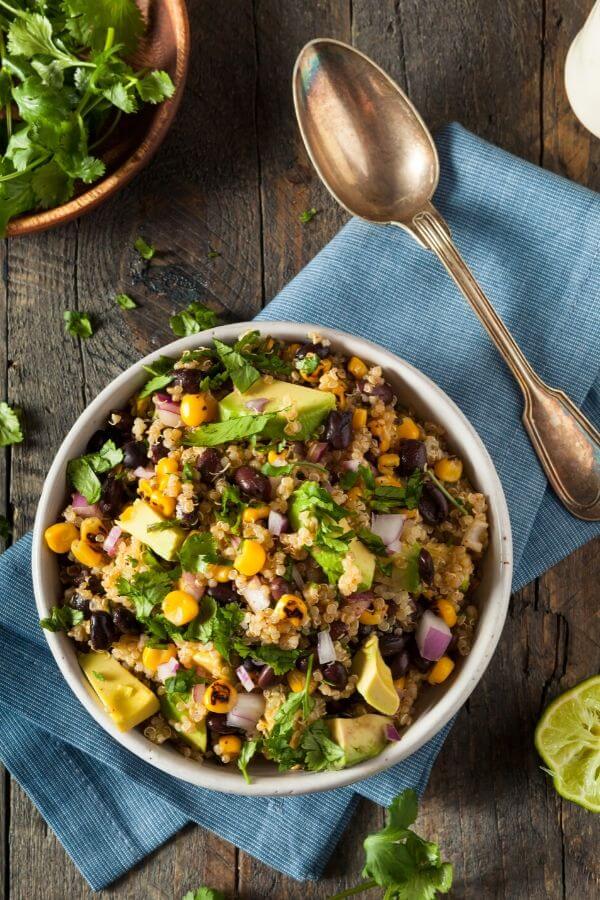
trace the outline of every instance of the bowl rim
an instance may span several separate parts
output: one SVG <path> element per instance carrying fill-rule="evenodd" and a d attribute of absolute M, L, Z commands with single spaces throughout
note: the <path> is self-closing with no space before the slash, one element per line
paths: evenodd
<path fill-rule="evenodd" d="M 144 138 L 121 165 L 116 170 L 65 203 L 53 208 L 19 216 L 9 222 L 6 231 L 6 238 L 22 236 L 50 229 L 76 219 L 92 211 L 127 184 L 145 167 L 159 149 L 180 106 L 187 78 L 190 53 L 190 23 L 185 0 L 170 0 L 175 31 L 181 36 L 177 46 L 174 77 L 175 91 L 172 97 L 158 105 L 149 129 Z"/>
<path fill-rule="evenodd" d="M 511 526 L 505 496 L 493 463 L 479 435 L 459 408 L 444 391 L 418 369 L 391 352 L 369 340 L 334 329 L 308 323 L 259 320 L 220 326 L 174 341 L 155 350 L 123 371 L 104 388 L 79 416 L 60 445 L 44 482 L 34 523 L 32 551 L 32 574 L 37 609 L 41 618 L 47 614 L 56 596 L 46 600 L 44 586 L 44 528 L 55 520 L 56 510 L 50 508 L 54 486 L 59 479 L 64 485 L 66 464 L 73 453 L 71 446 L 86 430 L 93 431 L 98 425 L 100 411 L 105 415 L 115 392 L 139 381 L 144 369 L 161 355 L 178 356 L 187 350 L 206 345 L 215 338 L 228 341 L 253 328 L 291 341 L 316 332 L 353 352 L 357 350 L 416 386 L 421 395 L 430 392 L 460 427 L 465 429 L 479 457 L 477 465 L 483 464 L 485 477 L 494 490 L 486 492 L 498 563 L 489 593 L 494 597 L 485 631 L 478 627 L 471 652 L 463 661 L 454 681 L 440 698 L 416 719 L 400 742 L 391 744 L 379 755 L 347 769 L 317 773 L 297 772 L 258 774 L 248 785 L 239 772 L 200 764 L 164 747 L 152 744 L 138 729 L 121 733 L 90 694 L 76 659 L 71 640 L 62 633 L 43 632 L 64 679 L 88 712 L 118 743 L 158 769 L 195 786 L 245 796 L 272 796 L 295 795 L 333 789 L 366 779 L 395 765 L 413 754 L 444 727 L 463 705 L 481 678 L 495 650 L 507 616 L 513 570 Z"/>

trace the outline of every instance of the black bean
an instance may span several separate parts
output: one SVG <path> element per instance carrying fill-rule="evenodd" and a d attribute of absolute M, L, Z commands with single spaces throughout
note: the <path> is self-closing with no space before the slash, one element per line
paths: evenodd
<path fill-rule="evenodd" d="M 159 441 L 153 445 L 152 445 L 150 449 L 152 461 L 157 464 L 162 458 L 168 457 L 169 451 L 164 445 L 162 439 L 159 439 Z"/>
<path fill-rule="evenodd" d="M 394 679 L 404 676 L 408 671 L 410 664 L 410 658 L 405 649 L 392 657 L 387 661 Z"/>
<path fill-rule="evenodd" d="M 395 397 L 394 391 L 390 385 L 385 382 L 376 385 L 372 385 L 363 379 L 357 385 L 362 394 L 363 394 L 367 397 L 376 397 L 387 405 L 391 403 Z M 365 390 L 366 384 L 369 384 L 369 391 Z"/>
<path fill-rule="evenodd" d="M 119 418 L 113 427 L 126 435 L 130 433 L 134 421 L 133 417 L 129 411 L 124 409 L 114 411 L 114 415 Z M 112 418 L 113 412 L 109 418 Z"/>
<path fill-rule="evenodd" d="M 352 413 L 349 411 L 332 410 L 327 420 L 325 431 L 325 439 L 334 449 L 339 450 L 347 448 L 352 440 Z"/>
<path fill-rule="evenodd" d="M 406 649 L 408 637 L 405 633 L 399 634 L 388 633 L 381 636 L 379 640 L 379 647 L 381 654 L 384 658 L 394 655 Z"/>
<path fill-rule="evenodd" d="M 197 369 L 183 369 L 173 370 L 173 384 L 181 387 L 184 393 L 194 394 L 199 392 L 199 384 L 203 374 Z"/>
<path fill-rule="evenodd" d="M 348 628 L 346 624 L 339 620 L 337 620 L 330 624 L 330 635 L 333 641 L 339 640 L 343 637 L 348 633 Z"/>
<path fill-rule="evenodd" d="M 276 676 L 273 670 L 270 666 L 264 666 L 262 669 L 257 681 L 257 686 L 263 690 L 276 684 L 280 681 L 280 677 Z"/>
<path fill-rule="evenodd" d="M 214 481 L 219 474 L 223 471 L 223 467 L 220 454 L 214 448 L 210 448 L 205 450 L 202 456 L 195 465 L 205 481 Z"/>
<path fill-rule="evenodd" d="M 105 590 L 102 584 L 100 577 L 97 575 L 90 575 L 87 580 L 86 586 L 89 591 L 96 595 L 104 596 Z"/>
<path fill-rule="evenodd" d="M 269 584 L 269 586 L 272 598 L 276 601 L 280 599 L 284 595 L 293 593 L 293 589 L 287 580 L 280 576 L 276 576 Z"/>
<path fill-rule="evenodd" d="M 401 476 L 406 477 L 412 475 L 415 469 L 423 470 L 427 462 L 427 455 L 425 445 L 422 441 L 410 439 L 403 439 L 399 445 L 398 452 L 400 459 L 398 467 L 398 471 Z"/>
<path fill-rule="evenodd" d="M 340 700 L 326 700 L 326 710 L 328 715 L 338 718 L 352 718 L 353 716 L 352 710 L 345 699 Z"/>
<path fill-rule="evenodd" d="M 73 642 L 76 650 L 80 653 L 86 654 L 90 652 L 90 647 L 88 641 L 82 642 L 83 641 L 74 640 Z"/>
<path fill-rule="evenodd" d="M 117 639 L 118 635 L 109 614 L 103 611 L 92 612 L 90 623 L 90 643 L 93 650 L 105 650 L 109 648 L 113 641 Z"/>
<path fill-rule="evenodd" d="M 313 650 L 307 651 L 298 658 L 296 662 L 296 668 L 300 671 L 304 673 L 308 671 L 309 663 L 311 655 L 315 656 Z"/>
<path fill-rule="evenodd" d="M 360 624 L 358 628 L 357 634 L 357 638 L 361 641 L 365 639 L 370 635 L 373 630 L 373 626 L 370 625 Z"/>
<path fill-rule="evenodd" d="M 140 466 L 144 467 L 149 464 L 146 445 L 142 442 L 138 441 L 129 441 L 123 445 L 123 462 L 126 468 L 134 469 Z"/>
<path fill-rule="evenodd" d="M 420 552 L 418 558 L 418 570 L 421 581 L 427 584 L 431 584 L 434 577 L 434 564 L 431 555 L 424 547 Z"/>
<path fill-rule="evenodd" d="M 234 476 L 235 482 L 246 495 L 260 499 L 267 503 L 271 498 L 271 485 L 269 479 L 261 473 L 254 469 L 248 466 L 241 466 L 235 471 Z"/>
<path fill-rule="evenodd" d="M 222 583 L 218 583 L 214 586 L 209 586 L 207 589 L 207 593 L 216 600 L 221 603 L 239 602 L 241 598 L 233 583 L 231 582 L 226 582 Z"/>
<path fill-rule="evenodd" d="M 426 482 L 423 486 L 418 508 L 423 520 L 430 525 L 440 525 L 447 517 L 449 512 L 448 501 L 442 492 L 432 483 Z"/>
<path fill-rule="evenodd" d="M 207 717 L 207 724 L 211 731 L 217 734 L 230 734 L 235 733 L 238 729 L 227 724 L 227 718 L 226 714 L 210 713 Z"/>
<path fill-rule="evenodd" d="M 90 601 L 77 593 L 74 593 L 70 598 L 68 602 L 69 607 L 83 613 L 84 619 L 88 619 L 90 616 Z"/>
<path fill-rule="evenodd" d="M 326 664 L 321 667 L 321 671 L 324 679 L 330 685 L 338 690 L 343 690 L 346 686 L 348 679 L 348 674 L 346 669 L 342 663 L 338 661 L 336 661 Z"/>
<path fill-rule="evenodd" d="M 124 435 L 118 428 L 109 425 L 102 429 L 97 430 L 88 441 L 86 448 L 87 453 L 97 453 L 108 440 L 113 441 L 116 446 L 121 446 L 124 440 Z"/>
<path fill-rule="evenodd" d="M 307 342 L 307 343 L 302 344 L 295 354 L 295 359 L 302 359 L 309 353 L 313 353 L 322 359 L 328 356 L 331 351 L 331 348 L 320 344 L 316 344 Z"/>
<path fill-rule="evenodd" d="M 130 498 L 127 486 L 124 480 L 109 474 L 102 488 L 101 495 L 98 505 L 101 513 L 105 516 L 112 518 L 116 518 L 124 506 L 129 502 Z"/>
<path fill-rule="evenodd" d="M 142 625 L 136 618 L 132 611 L 123 606 L 119 606 L 114 609 L 112 616 L 113 623 L 116 629 L 122 634 L 140 634 L 142 631 Z"/>

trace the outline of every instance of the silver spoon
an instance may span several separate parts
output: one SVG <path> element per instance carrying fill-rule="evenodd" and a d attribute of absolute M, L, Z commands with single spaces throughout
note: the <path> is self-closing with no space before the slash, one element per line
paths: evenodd
<path fill-rule="evenodd" d="M 600 434 L 562 391 L 547 386 L 534 371 L 470 271 L 451 238 L 449 227 L 430 201 L 439 181 L 439 162 L 433 139 L 416 109 L 392 79 L 368 57 L 348 45 L 329 39 L 317 39 L 307 44 L 299 54 L 293 73 L 293 90 L 296 113 L 303 140 L 319 176 L 335 199 L 350 213 L 371 222 L 401 226 L 425 248 L 435 252 L 479 318 L 523 391 L 525 403 L 522 420 L 549 480 L 559 498 L 573 515 L 588 520 L 600 520 Z"/>

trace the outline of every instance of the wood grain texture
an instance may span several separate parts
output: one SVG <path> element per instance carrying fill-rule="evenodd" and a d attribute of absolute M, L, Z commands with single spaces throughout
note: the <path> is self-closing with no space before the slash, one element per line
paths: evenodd
<path fill-rule="evenodd" d="M 454 118 L 497 144 L 599 190 L 600 143 L 586 136 L 568 108 L 562 83 L 564 56 L 589 7 L 589 0 L 327 0 L 233 0 L 190 0 L 192 59 L 187 91 L 173 131 L 149 168 L 119 195 L 89 218 L 54 233 L 12 242 L 0 250 L 0 359 L 8 401 L 24 406 L 30 433 L 26 444 L 0 456 L 0 512 L 13 505 L 16 537 L 31 526 L 42 481 L 59 441 L 84 404 L 127 364 L 171 338 L 167 316 L 197 298 L 234 319 L 249 318 L 299 270 L 338 229 L 346 217 L 323 190 L 308 163 L 293 120 L 290 85 L 294 58 L 306 39 L 326 35 L 352 41 L 390 71 L 409 92 L 432 127 Z M 436 764 L 418 824 L 421 832 L 438 840 L 457 871 L 453 897 L 516 900 L 586 900 L 600 895 L 597 819 L 561 800 L 542 772 L 531 740 L 542 707 L 562 690 L 600 669 L 599 564 L 597 543 L 579 551 L 513 598 L 504 635 L 483 681 L 460 714 Z M 361 801 L 319 884 L 301 884 L 285 878 L 220 839 L 191 826 L 110 889 L 94 896 L 24 793 L 7 779 L 1 827 L 5 860 L 0 859 L 2 894 L 11 900 L 89 900 L 93 896 L 131 900 L 174 900 L 204 882 L 247 900 L 322 899 L 359 879 L 364 835 L 381 824 L 383 812 L 372 804 Z M 62 311 L 68 307 L 89 310 L 98 326 L 94 338 L 82 345 L 63 334 Z M 139 233 L 159 249 L 150 266 L 142 262 L 132 248 Z M 140 302 L 136 311 L 122 312 L 112 298 L 123 290 Z M 320 212 L 308 225 L 300 225 L 298 214 L 314 205 Z"/>

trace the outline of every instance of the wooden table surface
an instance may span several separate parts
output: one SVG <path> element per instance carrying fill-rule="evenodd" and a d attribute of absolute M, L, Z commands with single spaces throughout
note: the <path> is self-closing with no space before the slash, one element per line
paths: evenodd
<path fill-rule="evenodd" d="M 563 68 L 566 50 L 592 5 L 589 0 L 221 0 L 190 0 L 193 51 L 187 90 L 175 126 L 154 162 L 129 188 L 89 217 L 49 233 L 0 243 L 0 352 L 9 402 L 24 408 L 28 439 L 0 459 L 5 508 L 17 538 L 31 527 L 43 479 L 62 437 L 85 406 L 123 367 L 170 339 L 168 315 L 196 298 L 210 302 L 230 319 L 250 319 L 337 231 L 346 217 L 318 184 L 301 146 L 292 111 L 290 79 L 294 58 L 304 42 L 316 36 L 332 36 L 352 43 L 373 56 L 405 87 L 431 127 L 454 119 L 506 149 L 597 190 L 600 186 L 600 145 L 575 122 L 564 93 Z M 462 711 L 438 761 L 422 805 L 421 832 L 439 838 L 445 857 L 455 864 L 454 898 L 588 898 L 600 896 L 599 819 L 558 797 L 541 771 L 532 743 L 534 725 L 547 701 L 561 690 L 600 670 L 599 566 L 597 545 L 588 545 L 514 596 L 500 645 L 483 680 Z M 358 880 L 364 835 L 382 821 L 383 812 L 365 801 L 341 841 L 324 879 L 316 885 L 294 883 L 197 827 L 190 827 L 101 896 L 137 900 L 169 900 L 204 882 L 245 898 L 322 898 Z M 21 900 L 80 900 L 93 894 L 23 791 L 4 775 L 0 877 L 4 896 Z M 64 335 L 63 310 L 80 309 L 92 312 L 98 327 L 91 341 L 78 342 Z M 142 266 L 131 246 L 140 233 L 161 250 L 149 267 Z M 125 314 L 112 301 L 116 291 L 131 292 L 141 306 Z M 299 224 L 299 213 L 314 205 L 320 213 L 309 225 Z"/>

